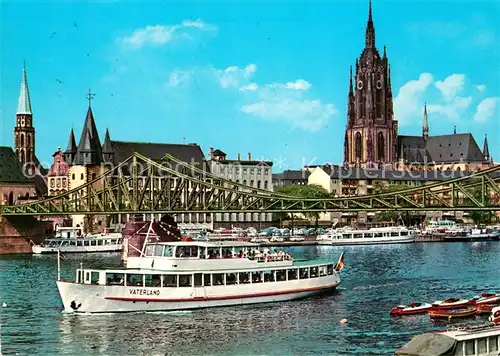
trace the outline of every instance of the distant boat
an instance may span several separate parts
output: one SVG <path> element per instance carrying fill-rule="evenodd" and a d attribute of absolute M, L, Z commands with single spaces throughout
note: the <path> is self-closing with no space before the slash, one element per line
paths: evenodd
<path fill-rule="evenodd" d="M 319 245 L 360 245 L 383 244 L 410 243 L 415 241 L 415 231 L 402 226 L 393 226 L 391 227 L 373 228 L 365 230 L 351 229 L 337 229 L 321 235 L 316 238 Z"/>
<path fill-rule="evenodd" d="M 496 241 L 500 239 L 500 231 L 488 229 L 472 229 L 471 233 L 461 236 L 445 236 L 444 239 L 446 241 L 467 241 L 465 242 L 472 241 L 479 241 L 492 240 Z"/>
<path fill-rule="evenodd" d="M 390 314 L 390 315 L 397 316 L 410 315 L 423 314 L 428 312 L 428 311 L 432 306 L 431 304 L 427 303 L 418 302 L 414 302 L 410 304 L 406 306 L 407 305 L 400 305 L 391 309 Z"/>
<path fill-rule="evenodd" d="M 429 317 L 432 319 L 446 319 L 461 318 L 470 316 L 474 315 L 476 311 L 476 307 L 472 305 L 464 308 L 453 309 L 449 309 L 431 308 L 428 312 Z"/>

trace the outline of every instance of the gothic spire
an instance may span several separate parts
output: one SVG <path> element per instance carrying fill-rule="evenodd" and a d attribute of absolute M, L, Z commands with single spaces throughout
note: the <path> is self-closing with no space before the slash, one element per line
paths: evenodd
<path fill-rule="evenodd" d="M 427 116 L 426 102 L 424 105 L 424 112 L 422 130 L 422 135 L 424 139 L 427 139 L 429 134 L 428 115 Z"/>
<path fill-rule="evenodd" d="M 69 139 L 67 147 L 65 153 L 73 153 L 73 154 L 77 152 L 77 148 L 73 127 L 71 130 Z"/>
<path fill-rule="evenodd" d="M 483 150 L 483 154 L 485 158 L 485 160 L 489 160 L 490 159 L 489 148 L 487 139 L 487 135 L 485 134 Z"/>
<path fill-rule="evenodd" d="M 107 127 L 106 131 L 104 143 L 102 147 L 102 150 L 103 154 L 107 154 L 112 153 L 114 152 L 111 143 L 110 136 L 108 128 Z"/>
<path fill-rule="evenodd" d="M 77 154 L 75 158 L 75 164 L 80 165 L 96 165 L 102 163 L 102 149 L 98 133 L 93 115 L 92 109 L 89 104 L 85 121 L 78 146 L 78 150 Z"/>
<path fill-rule="evenodd" d="M 350 96 L 353 95 L 353 85 L 352 68 L 352 64 L 350 67 L 350 79 L 349 90 L 349 94 Z"/>
<path fill-rule="evenodd" d="M 366 42 L 365 47 L 368 48 L 374 48 L 375 46 L 375 31 L 372 16 L 372 4 L 371 0 L 369 0 L 369 13 L 366 30 Z"/>
<path fill-rule="evenodd" d="M 26 69 L 26 65 L 24 62 L 22 74 L 21 84 L 18 102 L 17 110 L 16 114 L 27 115 L 32 115 L 32 112 L 29 92 Z"/>

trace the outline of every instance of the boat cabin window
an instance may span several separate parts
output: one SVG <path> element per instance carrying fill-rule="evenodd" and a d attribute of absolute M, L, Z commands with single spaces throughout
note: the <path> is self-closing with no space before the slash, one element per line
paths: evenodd
<path fill-rule="evenodd" d="M 207 258 L 210 259 L 215 259 L 220 258 L 220 249 L 218 248 L 208 248 L 207 251 Z"/>
<path fill-rule="evenodd" d="M 227 273 L 226 276 L 226 284 L 229 285 L 237 284 L 237 280 L 236 275 L 235 273 Z"/>
<path fill-rule="evenodd" d="M 99 284 L 99 272 L 96 271 L 94 272 L 95 271 L 91 272 L 91 276 L 90 283 L 93 284 Z"/>
<path fill-rule="evenodd" d="M 195 273 L 193 277 L 194 287 L 200 287 L 202 286 L 203 278 L 203 274 L 201 273 Z"/>
<path fill-rule="evenodd" d="M 276 273 L 276 281 L 286 281 L 286 270 L 277 270 Z"/>
<path fill-rule="evenodd" d="M 300 268 L 300 279 L 305 279 L 309 278 L 309 268 Z"/>
<path fill-rule="evenodd" d="M 224 274 L 213 274 L 213 285 L 224 285 Z"/>
<path fill-rule="evenodd" d="M 479 355 L 488 353 L 487 352 L 487 338 L 481 338 L 477 340 L 477 350 Z"/>
<path fill-rule="evenodd" d="M 274 271 L 270 270 L 272 271 L 264 271 L 264 282 L 274 282 L 275 280 Z"/>
<path fill-rule="evenodd" d="M 497 351 L 499 350 L 498 343 L 498 338 L 495 336 L 489 338 L 489 348 L 490 352 L 493 351 Z"/>
<path fill-rule="evenodd" d="M 124 274 L 122 273 L 106 273 L 106 285 L 118 285 L 123 286 L 124 284 Z"/>
<path fill-rule="evenodd" d="M 180 258 L 185 258 L 198 257 L 198 247 L 196 246 L 177 246 L 176 248 L 175 257 Z"/>
<path fill-rule="evenodd" d="M 250 283 L 250 273 L 248 272 L 240 272 L 239 275 L 239 283 L 242 284 L 246 284 Z"/>
<path fill-rule="evenodd" d="M 391 232 L 391 236 L 394 237 L 400 236 L 399 235 L 399 233 L 397 232 Z"/>
<path fill-rule="evenodd" d="M 475 355 L 475 340 L 466 340 L 465 343 L 465 354 L 468 355 Z"/>
<path fill-rule="evenodd" d="M 142 274 L 127 274 L 126 283 L 127 286 L 143 286 L 143 281 Z"/>
<path fill-rule="evenodd" d="M 333 266 L 334 265 L 330 264 L 328 265 L 327 266 L 327 274 L 329 275 L 333 275 Z"/>
<path fill-rule="evenodd" d="M 375 233 L 374 232 L 374 237 L 379 238 L 383 237 L 383 233 L 379 232 Z"/>
<path fill-rule="evenodd" d="M 144 286 L 147 287 L 161 287 L 161 275 L 147 274 L 145 274 L 144 277 Z"/>
<path fill-rule="evenodd" d="M 192 275 L 179 275 L 179 287 L 192 287 Z"/>
<path fill-rule="evenodd" d="M 262 281 L 262 279 L 261 272 L 252 272 L 252 283 L 261 283 Z"/>
<path fill-rule="evenodd" d="M 318 277 L 318 267 L 311 267 L 310 270 L 310 276 L 311 278 Z"/>
<path fill-rule="evenodd" d="M 211 286 L 211 274 L 204 274 L 204 286 Z"/>
<path fill-rule="evenodd" d="M 320 266 L 319 269 L 319 275 L 322 276 L 326 276 L 327 274 L 326 266 Z"/>
<path fill-rule="evenodd" d="M 168 246 L 168 245 L 164 247 L 163 256 L 166 257 L 173 257 L 173 246 Z"/>
<path fill-rule="evenodd" d="M 288 280 L 294 280 L 298 278 L 298 276 L 297 269 L 288 269 L 287 272 L 288 276 Z"/>
<path fill-rule="evenodd" d="M 166 274 L 168 275 L 163 275 L 163 287 L 177 287 L 177 275 L 176 275 Z"/>

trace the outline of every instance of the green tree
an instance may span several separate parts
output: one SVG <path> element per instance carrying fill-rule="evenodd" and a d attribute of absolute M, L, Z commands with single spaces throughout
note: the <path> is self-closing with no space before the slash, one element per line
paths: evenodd
<path fill-rule="evenodd" d="M 278 187 L 277 192 L 278 193 L 301 198 L 308 199 L 322 199 L 331 198 L 330 193 L 322 187 L 318 185 L 294 185 L 290 186 L 284 186 Z M 315 220 L 316 225 L 318 224 L 319 214 L 318 212 L 307 212 L 302 214 L 306 219 L 311 220 Z"/>
<path fill-rule="evenodd" d="M 394 223 L 398 222 L 398 220 L 402 220 L 406 224 L 408 224 L 410 217 L 408 212 L 390 211 L 380 211 L 375 216 L 375 220 L 381 222 L 386 222 L 390 221 Z M 410 188 L 407 184 L 395 185 L 383 184 L 377 180 L 374 185 L 374 194 L 391 193 L 404 190 Z"/>

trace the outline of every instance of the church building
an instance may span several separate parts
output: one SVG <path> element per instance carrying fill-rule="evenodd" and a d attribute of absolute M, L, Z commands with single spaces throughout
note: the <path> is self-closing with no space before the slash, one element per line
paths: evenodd
<path fill-rule="evenodd" d="M 344 166 L 351 167 L 374 168 L 394 170 L 410 169 L 419 171 L 426 170 L 457 170 L 474 171 L 492 166 L 493 162 L 490 156 L 486 138 L 482 152 L 471 133 L 467 133 L 446 135 L 430 136 L 427 111 L 424 107 L 422 136 L 398 135 L 398 122 L 394 116 L 390 66 L 385 45 L 381 57 L 376 47 L 374 22 L 372 16 L 372 5 L 370 0 L 368 18 L 365 37 L 365 46 L 360 56 L 356 61 L 354 78 L 351 66 L 347 111 L 347 120 L 344 143 Z"/>

